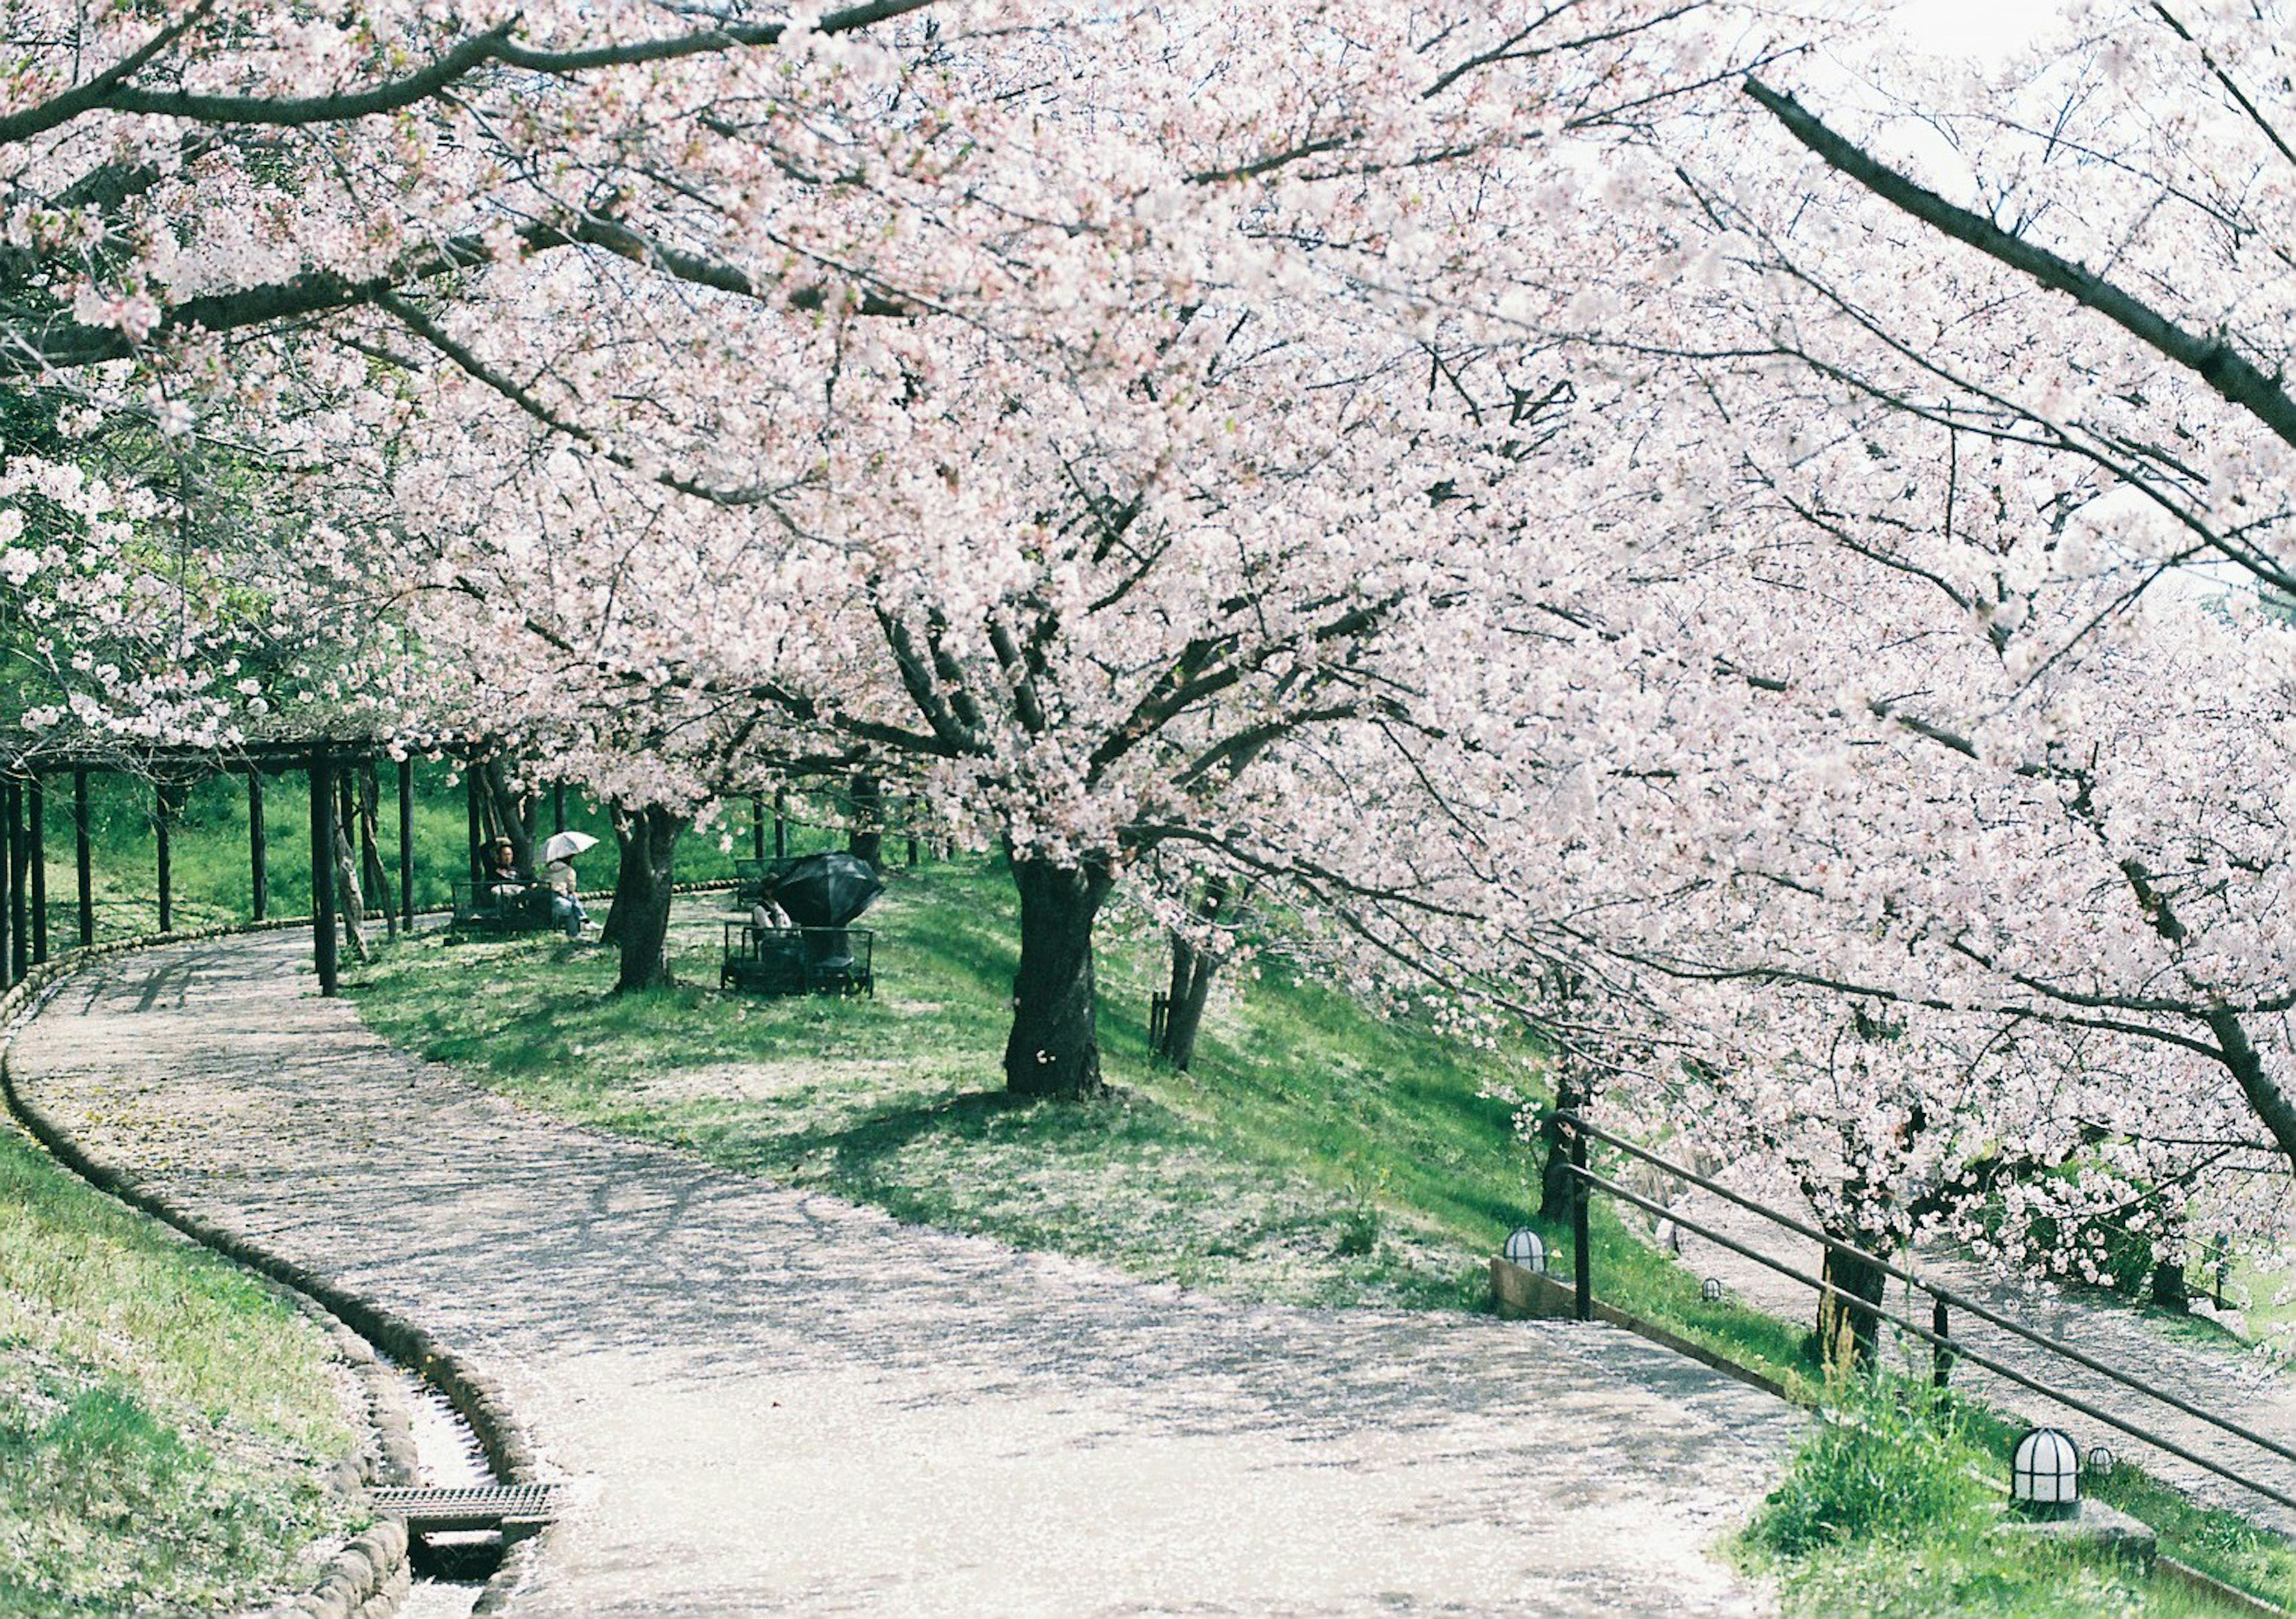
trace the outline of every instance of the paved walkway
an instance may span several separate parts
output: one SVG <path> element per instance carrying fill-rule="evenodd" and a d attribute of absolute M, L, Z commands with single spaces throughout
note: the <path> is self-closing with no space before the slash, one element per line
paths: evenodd
<path fill-rule="evenodd" d="M 71 979 L 20 1037 L 12 1062 L 28 1095 L 101 1160 L 427 1327 L 502 1384 L 551 1470 L 572 1483 L 577 1513 L 539 1556 L 511 1619 L 781 1615 L 1738 1615 L 1768 1606 L 1706 1551 L 1767 1487 L 1800 1421 L 1775 1402 L 1611 1329 L 1406 1313 L 1242 1306 L 913 1226 L 824 1197 L 786 1191 L 521 1112 L 379 1042 L 345 1005 L 308 996 L 295 935 L 207 942 L 98 962 Z"/>
<path fill-rule="evenodd" d="M 2090 1291 L 2040 1287 L 2029 1291 L 1944 1254 L 1923 1254 L 1920 1271 L 1953 1292 L 2211 1412 L 2296 1450 L 2296 1387 L 2262 1358 L 2230 1341 L 2173 1336 L 2169 1327 Z M 2296 1497 L 2296 1467 L 1963 1312 L 1956 1312 L 1948 1323 L 1951 1335 L 1975 1350 L 2273 1488 Z M 2284 1533 L 2296 1533 L 2296 1512 L 2121 1434 L 2107 1425 L 1967 1361 L 1952 1372 L 1953 1386 L 2010 1413 L 2063 1428 L 2086 1451 L 2100 1443 L 2205 1501 L 2240 1511 Z M 1699 1275 L 1718 1277 L 1748 1303 L 1789 1320 L 1808 1321 L 1815 1315 L 1813 1290 L 1718 1245 L 1685 1231 L 1682 1261 Z M 1678 1205 L 1684 1215 L 1807 1273 L 1819 1273 L 1818 1247 L 1707 1194 L 1694 1192 Z M 1885 1308 L 1927 1326 L 1931 1301 L 1917 1292 L 1909 1310 L 1903 1284 L 1891 1285 Z M 1925 1377 L 1931 1363 L 1927 1343 L 1890 1329 L 1898 1353 Z"/>

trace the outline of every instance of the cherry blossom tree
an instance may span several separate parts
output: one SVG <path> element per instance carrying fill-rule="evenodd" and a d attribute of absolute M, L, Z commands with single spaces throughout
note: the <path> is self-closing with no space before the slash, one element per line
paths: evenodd
<path fill-rule="evenodd" d="M 1190 18 L 1076 16 L 960 40 L 931 28 L 766 63 L 811 122 L 727 114 L 742 99 L 721 82 L 697 93 L 677 185 L 616 203 L 615 224 L 657 245 L 643 265 L 607 254 L 506 257 L 447 301 L 383 294 L 334 329 L 337 348 L 407 380 L 373 490 L 405 545 L 363 562 L 441 650 L 506 631 L 533 649 L 558 716 L 588 702 L 750 709 L 753 767 L 816 774 L 862 768 L 931 796 L 938 814 L 1006 849 L 1021 897 L 1021 962 L 1005 1074 L 1016 1091 L 1080 1095 L 1098 1088 L 1091 952 L 1094 919 L 1119 878 L 1160 845 L 1225 846 L 1221 798 L 1276 746 L 1380 713 L 1408 724 L 1409 692 L 1382 670 L 1395 641 L 1412 665 L 1485 556 L 1488 486 L 1535 472 L 1541 437 L 1569 390 L 1537 372 L 1522 329 L 1578 292 L 1583 249 L 1566 229 L 1500 254 L 1499 230 L 1544 198 L 1548 147 L 1584 142 L 1696 76 L 1707 46 L 1652 33 L 1673 13 L 1627 6 L 1603 17 L 1327 8 L 1270 33 L 1252 7 Z M 745 268 L 761 250 L 838 266 L 849 290 L 813 307 Z M 1495 338 L 1443 312 L 1465 282 L 1506 297 L 1513 324 Z M 706 289 L 652 273 L 669 243 L 731 272 Z"/>

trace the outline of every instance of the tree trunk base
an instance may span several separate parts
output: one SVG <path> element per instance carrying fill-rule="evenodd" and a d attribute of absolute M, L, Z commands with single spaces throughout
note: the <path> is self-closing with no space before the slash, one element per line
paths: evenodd
<path fill-rule="evenodd" d="M 1095 918 L 1113 883 L 1103 863 L 1088 863 L 1081 867 L 1060 867 L 1041 860 L 1015 858 L 1012 868 L 1021 902 L 1021 954 L 1014 983 L 1013 1026 L 1004 1058 L 1008 1092 L 1020 1096 L 1081 1099 L 1106 1093 L 1096 1036 L 1096 995 L 1092 943 Z"/>

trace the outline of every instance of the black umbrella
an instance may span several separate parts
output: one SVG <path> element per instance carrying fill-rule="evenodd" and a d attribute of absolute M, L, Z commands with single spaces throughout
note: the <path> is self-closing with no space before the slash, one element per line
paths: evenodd
<path fill-rule="evenodd" d="M 772 886 L 772 896 L 799 927 L 843 928 L 857 918 L 883 890 L 882 881 L 869 863 L 844 852 L 830 852 L 805 857 L 794 863 Z"/>

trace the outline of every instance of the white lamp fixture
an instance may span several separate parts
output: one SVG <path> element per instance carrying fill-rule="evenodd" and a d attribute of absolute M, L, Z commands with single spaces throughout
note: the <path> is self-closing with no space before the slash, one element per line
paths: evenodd
<path fill-rule="evenodd" d="M 1546 1245 L 1538 1232 L 1528 1226 L 1513 1231 L 1506 1239 L 1503 1251 L 1505 1258 L 1513 1263 L 1542 1275 L 1547 1271 L 1547 1255 Z"/>
<path fill-rule="evenodd" d="M 2078 1511 L 2080 1454 L 2070 1437 L 2055 1428 L 2041 1427 L 2028 1431 L 2018 1440 L 2013 1451 L 2010 1492 L 2013 1508 L 2036 1517 L 2070 1517 Z"/>

